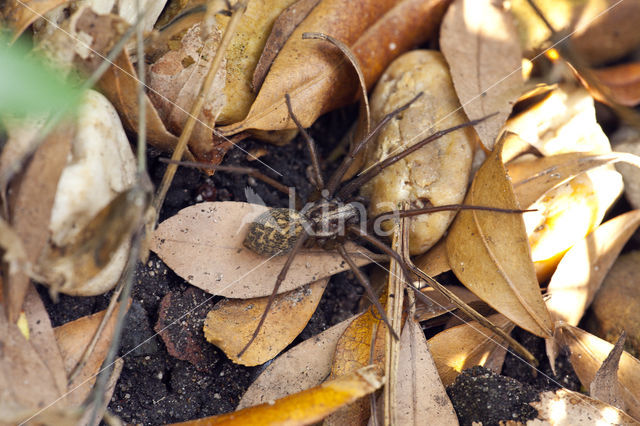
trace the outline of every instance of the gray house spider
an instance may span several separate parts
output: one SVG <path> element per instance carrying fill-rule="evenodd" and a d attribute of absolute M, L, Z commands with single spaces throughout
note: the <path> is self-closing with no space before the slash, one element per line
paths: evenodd
<path fill-rule="evenodd" d="M 528 210 L 503 209 L 487 206 L 477 206 L 456 204 L 389 212 L 367 221 L 361 216 L 362 205 L 355 193 L 361 186 L 376 176 L 383 170 L 428 144 L 451 132 L 480 123 L 491 116 L 474 120 L 446 129 L 438 131 L 408 148 L 379 162 L 360 175 L 341 185 L 341 181 L 358 154 L 373 139 L 383 126 L 411 105 L 422 94 L 419 94 L 406 104 L 386 115 L 364 139 L 355 144 L 326 183 L 322 174 L 315 142 L 300 124 L 292 109 L 289 95 L 285 96 L 289 114 L 304 138 L 311 161 L 315 191 L 303 209 L 273 208 L 264 213 L 251 223 L 244 244 L 256 253 L 266 255 L 288 255 L 287 259 L 276 279 L 273 289 L 261 318 L 251 338 L 239 353 L 238 358 L 248 349 L 257 336 L 293 261 L 302 248 L 313 246 L 338 253 L 347 263 L 373 303 L 393 336 L 399 337 L 391 325 L 366 276 L 359 268 L 343 246 L 346 241 L 362 240 L 398 262 L 404 274 L 406 285 L 416 293 L 417 299 L 428 302 L 428 298 L 411 281 L 412 273 L 443 294 L 463 312 L 507 341 L 511 347 L 532 363 L 536 363 L 535 358 L 522 346 L 501 329 L 497 327 L 435 280 L 417 268 L 409 258 L 403 258 L 385 242 L 369 231 L 373 221 L 414 216 L 448 210 L 482 210 L 500 213 L 522 213 Z M 176 162 L 181 165 L 234 173 L 248 174 L 269 184 L 281 191 L 288 193 L 288 188 L 253 168 L 202 164 L 193 162 Z"/>

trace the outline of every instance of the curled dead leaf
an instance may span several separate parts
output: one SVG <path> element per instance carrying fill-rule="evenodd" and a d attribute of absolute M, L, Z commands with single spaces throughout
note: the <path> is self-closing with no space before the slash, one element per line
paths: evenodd
<path fill-rule="evenodd" d="M 552 332 L 552 322 L 541 295 L 532 260 L 522 215 L 473 210 L 466 210 L 459 213 L 450 230 L 446 242 L 448 258 L 453 271 L 463 284 L 487 303 L 521 327 L 541 337 L 550 337 Z M 514 209 L 519 208 L 510 179 L 506 171 L 501 155 L 504 139 L 502 139 L 477 172 L 465 200 L 464 204 Z"/>
<path fill-rule="evenodd" d="M 599 79 L 600 84 L 607 88 L 612 99 L 621 105 L 632 107 L 640 103 L 640 62 L 634 62 L 595 70 L 593 70 L 594 76 Z M 592 92 L 596 98 L 602 102 L 606 101 L 606 99 L 598 98 L 597 93 Z"/>

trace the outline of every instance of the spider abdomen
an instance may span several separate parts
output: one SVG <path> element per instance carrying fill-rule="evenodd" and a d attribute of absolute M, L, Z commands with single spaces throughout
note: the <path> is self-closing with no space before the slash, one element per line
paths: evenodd
<path fill-rule="evenodd" d="M 301 214 L 295 210 L 284 208 L 273 208 L 261 214 L 249 225 L 249 229 L 244 241 L 244 245 L 258 254 L 265 255 L 285 254 L 291 250 L 303 230 L 304 223 L 307 222 L 306 218 Z"/>

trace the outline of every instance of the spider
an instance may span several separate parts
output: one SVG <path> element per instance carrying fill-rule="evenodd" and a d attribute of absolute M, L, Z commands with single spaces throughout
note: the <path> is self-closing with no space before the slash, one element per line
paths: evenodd
<path fill-rule="evenodd" d="M 451 132 L 480 123 L 491 115 L 438 131 L 417 143 L 379 162 L 363 173 L 342 184 L 343 178 L 357 156 L 387 123 L 407 108 L 420 97 L 421 93 L 404 105 L 386 115 L 366 137 L 354 145 L 326 183 L 322 174 L 315 142 L 301 125 L 292 108 L 289 96 L 285 94 L 286 104 L 290 116 L 304 139 L 311 160 L 312 180 L 315 191 L 302 209 L 273 208 L 262 214 L 250 224 L 244 245 L 258 254 L 267 255 L 288 255 L 287 259 L 278 275 L 264 311 L 250 339 L 238 354 L 240 358 L 259 334 L 280 287 L 284 280 L 293 261 L 303 248 L 315 246 L 330 251 L 336 251 L 349 266 L 369 297 L 393 336 L 398 337 L 366 276 L 347 252 L 344 245 L 346 241 L 362 240 L 381 251 L 400 265 L 405 277 L 405 284 L 416 293 L 418 299 L 428 302 L 428 298 L 411 281 L 411 272 L 445 295 L 466 314 L 505 339 L 517 352 L 534 362 L 533 356 L 507 334 L 463 302 L 447 289 L 414 265 L 409 258 L 404 258 L 381 239 L 369 231 L 374 221 L 414 216 L 448 210 L 483 210 L 504 213 L 522 213 L 528 210 L 504 209 L 486 206 L 476 206 L 456 204 L 405 210 L 385 213 L 369 220 L 363 219 L 361 198 L 354 194 L 361 186 L 376 176 L 383 170 L 428 144 Z M 288 194 L 288 188 L 253 168 L 232 166 L 208 165 L 192 162 L 175 162 L 181 165 L 212 169 L 226 172 L 247 174 L 263 181 Z"/>

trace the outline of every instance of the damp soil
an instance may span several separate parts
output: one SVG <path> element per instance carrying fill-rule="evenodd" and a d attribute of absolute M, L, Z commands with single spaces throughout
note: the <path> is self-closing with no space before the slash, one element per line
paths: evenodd
<path fill-rule="evenodd" d="M 126 423 L 143 424 L 161 424 L 205 417 L 234 410 L 244 392 L 265 366 L 247 368 L 233 363 L 219 350 L 205 341 L 202 326 L 207 312 L 220 299 L 191 286 L 172 272 L 164 263 L 151 253 L 147 263 L 137 267 L 132 295 L 132 305 L 126 317 L 119 354 L 124 360 L 124 367 L 108 408 Z M 545 355 L 543 340 L 517 329 L 514 334 L 540 361 L 540 372 L 536 372 L 515 356 L 507 354 L 502 373 L 512 379 L 473 370 L 463 386 L 452 385 L 448 390 L 463 425 L 479 420 L 486 425 L 515 419 L 514 415 L 531 416 L 531 408 L 527 403 L 536 392 L 562 386 L 576 391 L 579 384 L 566 358 L 562 355 L 557 362 L 557 376 L 552 373 Z M 247 187 L 261 197 L 267 206 L 288 207 L 288 197 L 260 181 L 246 176 L 217 173 L 212 178 L 194 169 L 181 168 L 169 192 L 161 214 L 162 221 L 183 208 L 204 201 L 245 201 Z M 310 165 L 303 140 L 299 137 L 285 146 L 275 146 L 246 139 L 226 155 L 224 164 L 253 167 L 293 188 L 304 198 L 313 190 L 308 178 Z M 358 311 L 363 291 L 350 272 L 333 276 L 318 308 L 305 329 L 291 345 L 296 344 L 351 316 Z M 337 165 L 325 160 L 332 157 L 349 124 L 355 120 L 356 111 L 352 108 L 325 115 L 310 129 L 311 135 L 317 140 L 327 176 Z M 62 295 L 57 303 L 51 302 L 45 289 L 39 288 L 54 326 L 61 324 L 106 308 L 110 295 L 82 298 Z M 159 183 L 166 165 L 158 160 L 165 154 L 150 149 L 148 153 L 150 176 L 155 185 Z M 259 160 L 251 160 L 247 153 L 260 154 Z"/>

